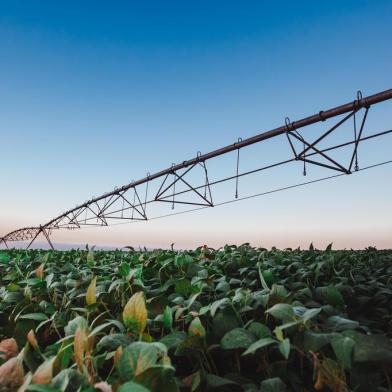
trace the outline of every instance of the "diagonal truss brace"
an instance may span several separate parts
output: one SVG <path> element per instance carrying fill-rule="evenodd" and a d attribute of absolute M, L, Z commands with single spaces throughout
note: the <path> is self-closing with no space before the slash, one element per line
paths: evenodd
<path fill-rule="evenodd" d="M 357 161 L 358 147 L 367 117 L 369 109 L 367 106 L 362 120 L 359 133 L 357 135 L 355 114 L 360 110 L 357 108 L 347 115 L 326 131 L 314 141 L 310 143 L 295 129 L 290 129 L 290 123 L 286 120 L 287 129 L 286 134 L 290 147 L 296 160 L 298 160 L 315 165 L 347 174 L 351 174 L 353 164 L 355 158 Z M 344 124 L 352 117 L 354 118 L 354 149 L 348 167 L 345 167 L 316 146 L 329 135 L 335 131 Z M 294 138 L 303 144 L 303 149 L 299 153 L 295 148 L 292 138 Z M 330 163 L 329 164 L 316 161 L 308 158 L 310 156 L 320 156 Z M 357 163 L 354 170 L 358 170 Z M 306 170 L 304 167 L 304 175 L 306 175 Z"/>
<path fill-rule="evenodd" d="M 158 190 L 154 199 L 156 201 L 167 202 L 172 203 L 172 209 L 175 203 L 202 206 L 207 206 L 214 207 L 206 163 L 204 162 L 196 162 L 188 168 L 182 173 L 178 174 L 174 169 L 171 174 L 174 177 L 172 181 L 167 181 L 170 175 L 170 172 L 166 175 Z M 203 193 L 199 191 L 196 187 L 192 185 L 184 178 L 191 170 L 199 165 L 202 167 L 204 174 L 204 178 L 205 184 Z M 176 200 L 176 196 L 189 192 L 190 191 L 196 195 L 199 202 L 193 201 Z M 187 189 L 184 191 L 176 191 L 176 185 L 180 182 L 185 185 Z"/>

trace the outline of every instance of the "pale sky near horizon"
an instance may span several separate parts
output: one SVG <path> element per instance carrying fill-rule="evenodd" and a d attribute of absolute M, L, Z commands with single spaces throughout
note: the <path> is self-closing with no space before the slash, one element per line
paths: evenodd
<path fill-rule="evenodd" d="M 227 2 L 155 2 L 141 3 L 120 1 L 108 2 L 95 1 L 54 3 L 49 1 L 32 2 L 4 0 L 0 5 L 0 83 L 2 92 L 0 96 L 0 236 L 20 227 L 44 223 L 65 210 L 99 194 L 192 157 L 199 151 L 206 152 L 281 125 L 287 115 L 294 120 L 355 99 L 357 89 L 369 95 L 392 87 L 391 0 L 367 1 Z M 332 242 L 335 248 L 392 247 L 391 164 L 332 180 L 214 208 L 142 223 L 55 233 L 52 240 L 59 244 L 166 247 L 174 242 L 179 249 L 206 244 L 215 247 L 228 243 L 251 242 L 255 246 L 305 247 L 312 243 L 321 248 Z M 240 181 L 240 197 L 332 174 L 326 170 L 309 168 L 309 176 L 304 179 L 298 166 Z M 288 153 L 287 141 L 280 139 L 261 149 L 254 148 L 240 156 L 242 169 L 256 167 L 260 157 L 272 162 Z M 360 152 L 360 166 L 392 158 L 392 135 L 365 146 Z M 392 129 L 392 100 L 369 112 L 368 133 Z M 233 198 L 233 184 L 217 192 L 221 200 Z M 226 174 L 224 162 L 213 175 Z M 235 166 L 234 158 L 226 164 Z"/>

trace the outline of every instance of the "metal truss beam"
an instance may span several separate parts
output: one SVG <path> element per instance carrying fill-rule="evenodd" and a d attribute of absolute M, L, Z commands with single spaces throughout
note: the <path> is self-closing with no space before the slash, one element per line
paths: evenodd
<path fill-rule="evenodd" d="M 12 231 L 0 239 L 7 246 L 10 241 L 30 241 L 29 248 L 41 233 L 53 249 L 50 237 L 52 230 L 63 229 L 73 230 L 88 226 L 107 226 L 117 220 L 149 220 L 146 209 L 148 204 L 158 202 L 172 203 L 172 209 L 177 204 L 214 207 L 211 187 L 226 181 L 235 180 L 235 198 L 238 198 L 239 179 L 244 176 L 296 161 L 303 162 L 303 174 L 307 175 L 306 164 L 313 165 L 351 175 L 353 169 L 358 171 L 358 148 L 360 143 L 373 138 L 391 134 L 392 129 L 363 137 L 363 133 L 370 106 L 392 99 L 392 88 L 364 98 L 359 91 L 356 100 L 293 122 L 286 118 L 285 124 L 279 127 L 243 140 L 239 139 L 234 143 L 205 154 L 198 153 L 195 157 L 143 178 L 89 200 L 63 213 L 44 224 L 36 227 L 27 227 Z M 285 136 L 295 157 L 243 172 L 239 172 L 240 150 L 248 146 L 280 136 Z M 232 152 L 236 152 L 236 173 L 210 182 L 207 168 L 207 161 Z M 353 117 L 354 139 L 325 148 L 319 147 L 321 143 L 347 123 Z M 311 142 L 299 133 L 300 129 L 335 118 L 337 122 Z M 331 151 L 349 146 L 354 147 L 349 155 L 347 164 L 339 162 L 330 155 Z M 158 191 L 149 198 L 149 185 L 156 179 L 158 183 Z M 364 112 L 358 131 L 357 126 L 357 115 L 364 108 Z M 199 178 L 201 184 L 195 185 L 189 175 Z"/>

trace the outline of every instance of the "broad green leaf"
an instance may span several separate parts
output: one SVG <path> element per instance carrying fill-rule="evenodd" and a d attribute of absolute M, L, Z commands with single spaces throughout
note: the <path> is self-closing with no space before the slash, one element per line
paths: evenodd
<path fill-rule="evenodd" d="M 111 326 L 115 325 L 112 320 L 97 326 L 90 332 L 89 337 L 91 337 L 96 335 L 108 327 Z"/>
<path fill-rule="evenodd" d="M 212 317 L 214 317 L 216 312 L 221 306 L 222 305 L 230 302 L 230 300 L 226 297 L 219 300 L 215 301 L 211 304 L 211 307 L 210 312 Z"/>
<path fill-rule="evenodd" d="M 331 316 L 325 321 L 324 325 L 325 329 L 331 331 L 343 331 L 349 329 L 354 329 L 358 327 L 359 327 L 359 323 L 356 321 L 344 318 L 345 317 L 337 316 Z"/>
<path fill-rule="evenodd" d="M 319 299 L 324 301 L 333 306 L 343 306 L 344 304 L 344 300 L 340 292 L 336 287 L 332 285 L 328 285 L 328 286 L 316 288 L 316 295 Z"/>
<path fill-rule="evenodd" d="M 265 325 L 261 323 L 257 322 L 252 322 L 248 327 L 247 329 L 255 335 L 257 339 L 262 339 L 262 338 L 271 336 L 271 332 L 269 328 Z"/>
<path fill-rule="evenodd" d="M 274 378 L 270 378 L 265 380 L 261 382 L 261 391 L 264 392 L 286 392 L 287 390 L 285 383 L 278 377 Z"/>
<path fill-rule="evenodd" d="M 178 386 L 177 386 L 174 375 L 175 371 L 171 366 L 152 366 L 147 369 L 143 372 L 135 376 L 135 381 L 147 387 L 149 391 L 154 392 L 159 392 L 163 391 L 168 392 L 179 392 Z"/>
<path fill-rule="evenodd" d="M 236 314 L 232 308 L 229 308 L 218 311 L 212 321 L 213 327 L 213 331 L 218 337 L 222 337 L 226 333 L 235 328 L 241 326 L 241 322 Z"/>
<path fill-rule="evenodd" d="M 321 312 L 321 308 L 315 308 L 313 309 L 309 309 L 304 312 L 302 316 L 303 319 L 307 321 L 315 317 Z"/>
<path fill-rule="evenodd" d="M 269 337 L 265 337 L 251 344 L 248 348 L 242 355 L 246 356 L 244 355 L 254 354 L 258 349 L 269 346 L 270 345 L 276 343 L 276 340 L 273 339 Z"/>
<path fill-rule="evenodd" d="M 134 382 L 133 381 L 129 381 L 121 385 L 117 390 L 117 392 L 150 392 L 150 390 L 142 385 Z"/>
<path fill-rule="evenodd" d="M 184 342 L 187 337 L 187 334 L 183 331 L 175 331 L 163 337 L 160 341 L 162 343 L 166 346 L 168 350 L 178 347 L 182 342 Z"/>
<path fill-rule="evenodd" d="M 77 371 L 73 369 L 64 369 L 58 374 L 54 377 L 51 385 L 55 388 L 57 388 L 62 391 L 70 392 L 79 390 L 83 382 L 83 376 Z"/>
<path fill-rule="evenodd" d="M 246 349 L 256 341 L 255 335 L 249 331 L 243 328 L 235 328 L 225 334 L 221 341 L 221 347 L 226 350 L 231 349 Z"/>
<path fill-rule="evenodd" d="M 193 288 L 189 279 L 183 278 L 185 279 L 180 279 L 175 282 L 175 292 L 183 295 L 186 296 L 192 293 L 194 288 Z"/>
<path fill-rule="evenodd" d="M 120 275 L 124 277 L 124 278 L 128 277 L 129 274 L 131 269 L 129 264 L 125 262 L 123 262 L 119 267 L 119 271 Z"/>
<path fill-rule="evenodd" d="M 223 293 L 228 293 L 230 290 L 230 286 L 227 282 L 223 281 L 219 283 L 215 288 L 216 291 L 219 291 Z"/>
<path fill-rule="evenodd" d="M 97 348 L 102 349 L 109 351 L 115 351 L 119 346 L 124 347 L 125 347 L 132 343 L 135 339 L 130 336 L 125 334 L 118 333 L 114 333 L 116 334 L 110 334 L 105 336 L 101 338 L 97 344 Z"/>
<path fill-rule="evenodd" d="M 204 337 L 206 335 L 206 331 L 201 322 L 198 316 L 194 319 L 193 319 L 189 326 L 188 331 L 189 335 L 192 336 Z"/>
<path fill-rule="evenodd" d="M 337 333 L 317 333 L 309 331 L 304 332 L 304 351 L 307 352 L 311 351 L 316 352 L 320 350 L 320 349 L 328 344 L 334 339 L 341 337 L 341 335 Z"/>
<path fill-rule="evenodd" d="M 84 317 L 80 316 L 78 316 L 73 319 L 69 321 L 68 325 L 64 328 L 65 334 L 66 336 L 70 336 L 75 334 L 77 329 L 80 327 L 82 329 L 87 329 L 88 325 L 87 321 Z"/>
<path fill-rule="evenodd" d="M 282 320 L 292 320 L 295 316 L 295 314 L 291 305 L 283 303 L 279 303 L 268 309 L 268 310 L 265 312 L 270 314 L 275 318 Z"/>
<path fill-rule="evenodd" d="M 0 264 L 4 264 L 5 265 L 9 264 L 9 263 L 11 259 L 11 258 L 8 254 L 4 252 L 0 252 Z"/>
<path fill-rule="evenodd" d="M 29 313 L 27 314 L 26 314 L 19 316 L 19 319 L 26 319 L 38 321 L 43 321 L 48 319 L 48 317 L 46 314 L 42 313 Z"/>
<path fill-rule="evenodd" d="M 347 369 L 351 369 L 352 357 L 352 353 L 355 342 L 354 340 L 348 337 L 340 337 L 331 339 L 331 344 L 338 361 L 343 367 Z"/>
<path fill-rule="evenodd" d="M 286 359 L 290 358 L 289 357 L 290 351 L 290 340 L 287 338 L 285 339 L 279 343 L 279 350 Z"/>
<path fill-rule="evenodd" d="M 161 364 L 163 359 L 167 354 L 167 350 L 165 345 L 157 343 L 134 342 L 132 343 L 124 349 L 122 354 L 116 365 L 121 377 L 124 381 L 130 381 L 151 367 Z"/>

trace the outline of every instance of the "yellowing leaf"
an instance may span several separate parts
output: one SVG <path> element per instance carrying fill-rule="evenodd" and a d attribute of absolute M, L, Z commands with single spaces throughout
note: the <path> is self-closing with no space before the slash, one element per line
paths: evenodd
<path fill-rule="evenodd" d="M 282 342 L 284 339 L 284 337 L 282 329 L 280 327 L 276 327 L 274 330 L 275 335 L 280 342 Z"/>
<path fill-rule="evenodd" d="M 94 277 L 90 283 L 86 293 L 86 301 L 87 305 L 91 305 L 95 303 L 96 303 L 96 283 L 97 277 Z"/>
<path fill-rule="evenodd" d="M 0 366 L 0 385 L 3 391 L 15 391 L 23 384 L 24 378 L 24 371 L 23 366 L 22 359 L 18 357 L 13 357 L 6 362 Z"/>
<path fill-rule="evenodd" d="M 142 334 L 146 326 L 147 322 L 147 312 L 144 294 L 142 291 L 136 293 L 130 298 L 123 311 L 123 319 L 125 326 L 129 329 L 134 329 L 140 334 Z"/>
<path fill-rule="evenodd" d="M 43 279 L 44 277 L 44 263 L 42 263 L 35 271 L 36 277 L 39 279 Z"/>
<path fill-rule="evenodd" d="M 121 356 L 123 352 L 123 349 L 121 345 L 116 349 L 114 356 L 113 357 L 113 362 L 115 366 Z"/>
<path fill-rule="evenodd" d="M 193 319 L 189 327 L 188 331 L 189 335 L 194 336 L 204 337 L 206 333 L 205 329 L 202 324 L 198 316 L 194 319 Z"/>
<path fill-rule="evenodd" d="M 84 356 L 87 346 L 88 337 L 86 332 L 83 328 L 78 327 L 75 333 L 74 340 L 74 358 L 76 363 L 79 370 L 82 370 L 84 361 Z"/>
<path fill-rule="evenodd" d="M 47 384 L 51 383 L 53 376 L 53 365 L 55 358 L 55 357 L 52 358 L 42 363 L 36 370 L 33 375 L 32 379 L 32 383 L 35 384 Z"/>
<path fill-rule="evenodd" d="M 27 335 L 27 339 L 31 346 L 35 349 L 39 348 L 38 347 L 38 343 L 37 341 L 33 329 L 32 331 L 31 329 Z"/>
<path fill-rule="evenodd" d="M 0 342 L 0 358 L 4 360 L 5 361 L 17 355 L 18 353 L 18 348 L 16 340 L 13 338 L 8 338 L 10 339 L 5 339 Z"/>

